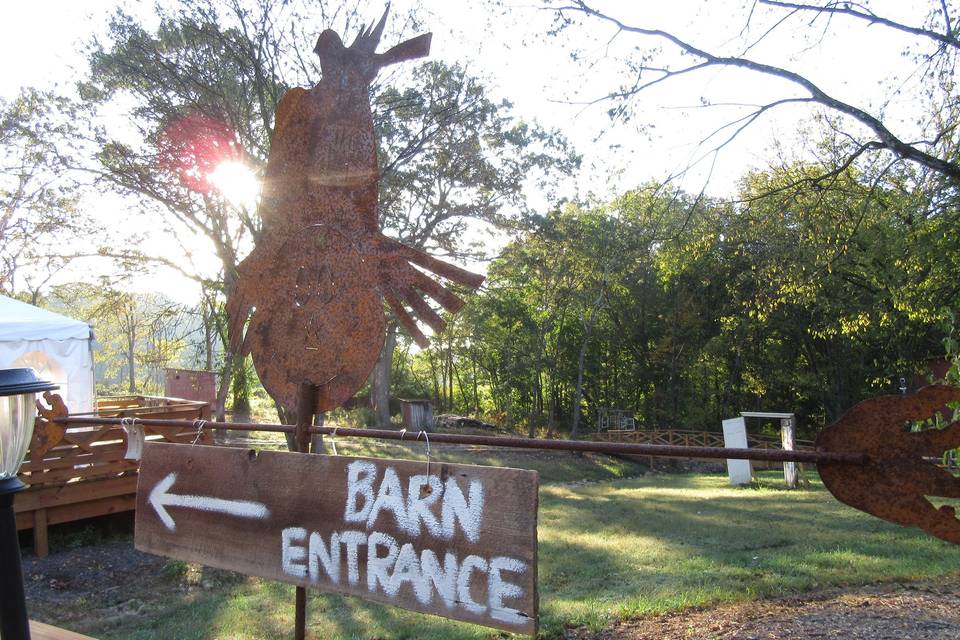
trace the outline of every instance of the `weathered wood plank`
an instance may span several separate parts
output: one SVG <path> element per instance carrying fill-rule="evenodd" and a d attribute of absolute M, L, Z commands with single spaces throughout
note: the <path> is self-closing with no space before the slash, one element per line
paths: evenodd
<path fill-rule="evenodd" d="M 537 474 L 533 471 L 439 463 L 418 462 L 275 452 L 261 452 L 215 447 L 147 443 L 141 467 L 137 501 L 135 544 L 140 550 L 299 585 L 344 593 L 413 610 L 534 635 L 537 617 L 536 566 Z"/>
<path fill-rule="evenodd" d="M 73 468 L 57 469 L 44 472 L 38 476 L 40 481 L 44 484 L 60 484 L 75 480 L 81 480 L 86 481 L 101 478 L 113 477 L 125 472 L 136 472 L 138 465 L 137 460 L 119 460 L 99 462 L 80 468 Z M 36 485 L 36 478 L 29 484 Z"/>
<path fill-rule="evenodd" d="M 49 524 L 57 524 L 133 510 L 136 504 L 136 497 L 134 493 L 109 497 L 66 505 L 47 510 Z"/>
<path fill-rule="evenodd" d="M 48 524 L 48 514 L 46 509 L 40 509 L 34 512 L 34 525 L 33 527 L 34 551 L 38 557 L 46 557 L 49 553 Z"/>
<path fill-rule="evenodd" d="M 137 476 L 127 476 L 62 486 L 37 489 L 29 489 L 20 493 L 14 503 L 15 512 L 32 511 L 41 508 L 57 506 L 118 495 L 136 493 L 137 483 Z"/>
<path fill-rule="evenodd" d="M 136 502 L 134 493 L 69 504 L 50 508 L 45 510 L 48 525 L 61 524 L 78 520 L 134 510 Z M 35 516 L 42 511 L 29 511 L 27 512 L 17 512 L 16 517 L 17 530 L 21 530 L 35 528 L 38 520 Z"/>
<path fill-rule="evenodd" d="M 96 448 L 94 453 L 84 453 L 67 457 L 48 458 L 35 462 L 24 463 L 21 467 L 21 472 L 27 471 L 32 473 L 62 469 L 102 462 L 111 462 L 121 460 L 126 450 L 126 445 L 118 443 Z"/>
<path fill-rule="evenodd" d="M 31 620 L 29 623 L 30 633 L 32 640 L 95 640 L 95 638 L 63 629 L 39 622 Z"/>

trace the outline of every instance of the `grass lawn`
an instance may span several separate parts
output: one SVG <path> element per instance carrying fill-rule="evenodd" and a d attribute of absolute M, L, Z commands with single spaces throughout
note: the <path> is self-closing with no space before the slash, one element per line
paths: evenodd
<path fill-rule="evenodd" d="M 728 488 L 725 475 L 651 475 L 583 484 L 557 483 L 547 479 L 571 478 L 546 467 L 539 516 L 539 564 L 542 636 L 557 639 L 565 625 L 602 627 L 615 620 L 684 607 L 778 595 L 833 585 L 850 585 L 889 580 L 926 578 L 960 573 L 960 549 L 916 531 L 888 524 L 837 503 L 816 481 L 808 490 L 787 491 L 778 486 L 776 472 L 764 473 L 762 488 Z M 151 604 L 143 618 L 94 634 L 101 638 L 257 639 L 290 637 L 293 619 L 293 587 L 240 577 L 232 584 L 171 602 Z M 311 592 L 308 607 L 309 636 L 326 640 L 356 638 L 480 639 L 501 637 L 496 631 L 342 597 Z M 564 472 L 594 478 L 629 474 L 629 469 L 602 457 L 595 461 L 572 461 Z M 535 458 L 532 462 L 550 467 L 559 464 Z M 511 465 L 498 453 L 498 463 Z"/>
<path fill-rule="evenodd" d="M 516 449 L 492 449 L 488 447 L 432 443 L 431 448 L 432 461 L 529 469 L 539 472 L 540 484 L 585 480 L 591 481 L 615 479 L 639 475 L 646 469 L 645 465 L 604 455 Z M 416 433 L 410 433 L 405 441 L 380 441 L 372 439 L 324 437 L 326 453 L 333 454 L 334 442 L 338 455 L 372 457 L 426 461 L 426 441 L 422 438 L 416 442 Z M 256 431 L 256 436 L 265 436 L 257 442 L 272 442 L 271 448 L 286 450 L 285 441 L 277 434 Z"/>

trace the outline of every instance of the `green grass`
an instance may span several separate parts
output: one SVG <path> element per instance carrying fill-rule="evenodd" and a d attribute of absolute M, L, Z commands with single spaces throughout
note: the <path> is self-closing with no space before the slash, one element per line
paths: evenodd
<path fill-rule="evenodd" d="M 431 444 L 431 461 L 518 468 L 534 470 L 540 474 L 540 484 L 576 481 L 595 481 L 619 479 L 636 476 L 646 470 L 646 466 L 637 462 L 596 454 L 553 451 L 541 451 L 498 449 L 475 446 L 435 444 Z M 380 441 L 371 439 L 353 438 L 324 439 L 327 454 L 333 454 L 333 442 L 339 455 L 372 457 L 427 461 L 425 439 L 415 440 L 417 434 L 410 434 L 407 441 Z M 270 441 L 276 443 L 273 447 L 286 450 L 286 445 L 281 435 L 255 431 L 258 442 Z M 263 434 L 272 438 L 260 439 Z"/>
<path fill-rule="evenodd" d="M 544 483 L 539 516 L 539 564 L 542 636 L 559 639 L 564 625 L 602 627 L 616 620 L 687 607 L 794 593 L 822 587 L 960 574 L 960 549 L 913 530 L 888 524 L 838 503 L 815 481 L 809 490 L 783 491 L 770 471 L 762 488 L 735 489 L 726 485 L 726 476 L 653 476 L 580 485 Z M 144 619 L 94 634 L 104 638 L 260 639 L 290 637 L 293 618 L 293 588 L 246 578 L 233 586 L 165 604 L 153 603 Z M 310 636 L 327 640 L 357 638 L 479 639 L 500 637 L 499 632 L 348 598 L 312 592 L 308 607 Z"/>

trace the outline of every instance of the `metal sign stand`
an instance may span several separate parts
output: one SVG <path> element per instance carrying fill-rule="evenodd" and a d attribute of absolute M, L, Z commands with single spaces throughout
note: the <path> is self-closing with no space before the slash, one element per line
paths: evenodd
<path fill-rule="evenodd" d="M 316 386 L 308 382 L 303 382 L 299 385 L 297 401 L 297 419 L 294 434 L 295 452 L 310 453 L 311 429 L 314 420 L 317 394 L 318 390 Z M 306 587 L 296 586 L 295 591 L 295 623 L 294 636 L 295 640 L 305 640 L 306 616 Z"/>

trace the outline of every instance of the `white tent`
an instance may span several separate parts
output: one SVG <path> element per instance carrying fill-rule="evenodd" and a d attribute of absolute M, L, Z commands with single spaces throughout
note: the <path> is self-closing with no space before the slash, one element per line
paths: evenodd
<path fill-rule="evenodd" d="M 93 411 L 95 394 L 92 352 L 92 330 L 88 324 L 0 295 L 0 368 L 32 367 L 45 379 L 53 381 L 61 387 L 58 392 L 62 395 L 71 413 L 76 413 Z"/>

